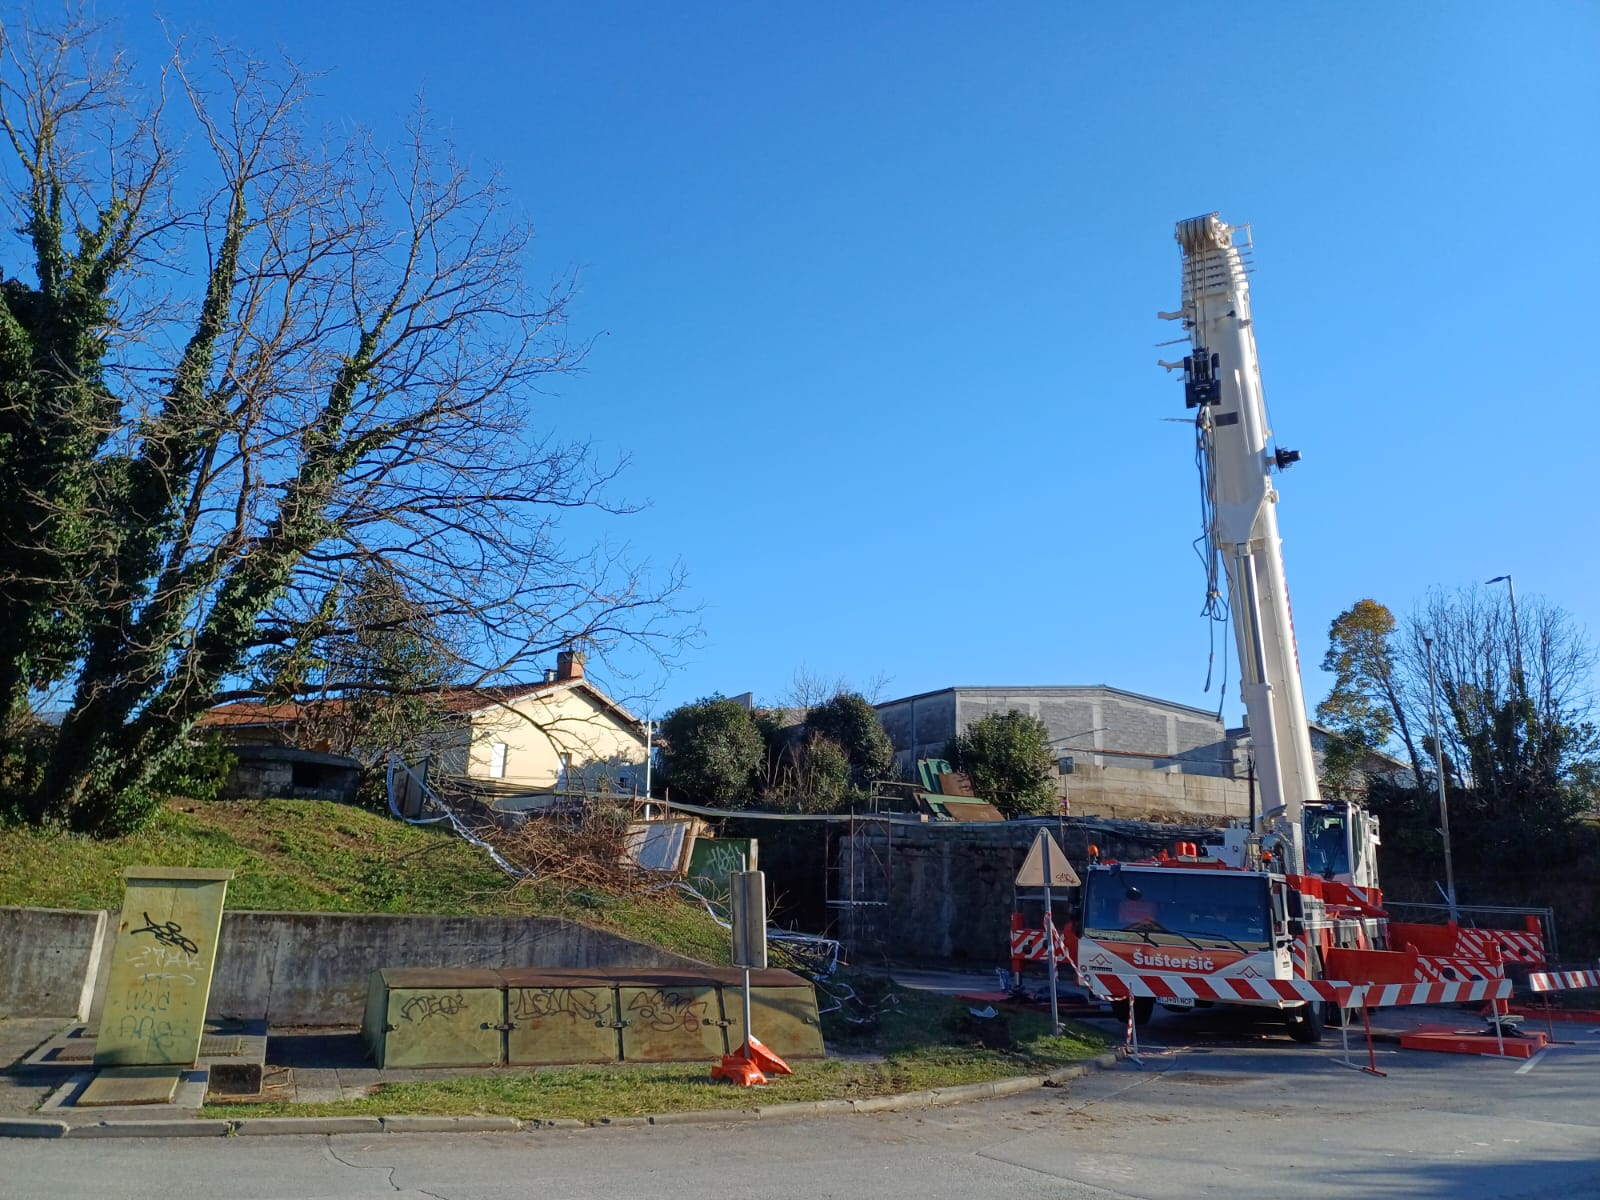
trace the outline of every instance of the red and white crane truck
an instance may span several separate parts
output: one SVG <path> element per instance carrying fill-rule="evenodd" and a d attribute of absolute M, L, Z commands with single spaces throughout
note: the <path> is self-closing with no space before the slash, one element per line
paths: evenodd
<path fill-rule="evenodd" d="M 1180 222 L 1176 232 L 1182 259 L 1182 304 L 1161 318 L 1182 323 L 1190 349 L 1181 361 L 1161 365 L 1182 371 L 1186 407 L 1193 412 L 1205 518 L 1210 602 L 1230 618 L 1236 635 L 1240 682 L 1260 789 L 1262 816 L 1250 825 L 1222 831 L 1218 844 L 1179 843 L 1155 857 L 1135 862 L 1092 861 L 1083 877 L 1082 908 L 1066 946 L 1085 985 L 1145 1021 L 1157 1000 L 1172 1008 L 1221 1002 L 1278 1008 L 1296 1040 L 1319 1041 L 1326 1016 L 1352 1006 L 1504 997 L 1504 961 L 1540 962 L 1544 951 L 1536 931 L 1487 931 L 1388 922 L 1378 885 L 1378 822 L 1357 805 L 1321 799 L 1306 713 L 1277 522 L 1277 477 L 1300 456 L 1273 443 L 1262 392 L 1244 257 L 1246 233 L 1212 214 Z"/>

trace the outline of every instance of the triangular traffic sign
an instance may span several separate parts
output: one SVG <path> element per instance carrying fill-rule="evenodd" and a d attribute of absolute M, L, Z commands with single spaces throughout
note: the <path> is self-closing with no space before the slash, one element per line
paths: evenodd
<path fill-rule="evenodd" d="M 1033 843 L 1016 877 L 1015 883 L 1018 888 L 1077 887 L 1081 882 L 1059 845 L 1046 829 L 1041 829 Z M 1045 847 L 1049 847 L 1050 879 L 1045 878 Z"/>

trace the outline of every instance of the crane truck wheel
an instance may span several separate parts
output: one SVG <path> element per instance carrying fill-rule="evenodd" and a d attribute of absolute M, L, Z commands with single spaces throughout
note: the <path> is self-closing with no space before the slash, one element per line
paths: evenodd
<path fill-rule="evenodd" d="M 1134 997 L 1133 1002 L 1133 1014 L 1135 1026 L 1144 1027 L 1150 1020 L 1154 1010 L 1155 1002 L 1152 997 Z M 1111 1015 L 1119 1022 L 1126 1023 L 1128 1016 L 1128 1000 L 1113 1000 L 1110 1005 Z"/>
<path fill-rule="evenodd" d="M 1323 1005 L 1319 1002 L 1308 1002 L 1292 1008 L 1286 1008 L 1282 1010 L 1289 1034 L 1295 1041 L 1308 1044 L 1321 1042 L 1324 1030 Z"/>

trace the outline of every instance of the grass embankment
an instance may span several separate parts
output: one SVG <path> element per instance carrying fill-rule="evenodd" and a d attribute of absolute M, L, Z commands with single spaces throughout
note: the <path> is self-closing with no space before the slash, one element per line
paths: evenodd
<path fill-rule="evenodd" d="M 727 933 L 696 906 L 667 894 L 615 898 L 583 896 L 537 883 L 513 884 L 479 849 L 438 827 L 413 826 L 350 806 L 322 801 L 168 803 L 147 829 L 135 835 L 102 841 L 23 828 L 0 828 L 0 905 L 118 909 L 123 898 L 122 868 L 131 864 L 235 869 L 227 894 L 227 908 L 283 911 L 562 916 L 575 919 L 709 963 L 726 963 L 730 953 Z"/>
<path fill-rule="evenodd" d="M 226 907 L 257 910 L 565 916 L 711 964 L 729 961 L 729 935 L 698 907 L 667 892 L 627 897 L 586 897 L 542 884 L 512 884 L 480 850 L 437 827 L 416 827 L 348 806 L 312 801 L 169 803 L 145 832 L 103 841 L 17 828 L 0 828 L 0 905 L 117 909 L 123 900 L 122 867 L 135 865 L 233 868 Z M 208 1116 L 363 1114 L 504 1115 L 580 1119 L 836 1098 L 861 1098 L 1051 1071 L 1104 1050 L 1104 1038 L 1081 1026 L 1053 1038 L 1042 1015 L 1011 1012 L 1004 1047 L 981 1046 L 964 1006 L 946 997 L 899 989 L 881 1009 L 881 1020 L 869 1033 L 836 1017 L 823 1018 L 829 1052 L 855 1056 L 793 1063 L 796 1073 L 751 1092 L 710 1081 L 710 1063 L 496 1071 L 421 1082 L 390 1083 L 364 1099 L 317 1105 L 257 1104 L 209 1107 Z"/>
<path fill-rule="evenodd" d="M 961 1019 L 967 1007 L 949 997 L 903 989 L 896 992 L 878 1029 L 858 1034 L 824 1017 L 829 1050 L 863 1056 L 791 1063 L 794 1075 L 773 1077 L 767 1086 L 746 1090 L 710 1080 L 709 1063 L 662 1066 L 599 1066 L 493 1071 L 436 1080 L 382 1084 L 366 1099 L 303 1105 L 276 1103 L 207 1106 L 200 1114 L 207 1117 L 378 1115 L 499 1115 L 526 1118 L 595 1120 L 601 1118 L 833 1099 L 856 1099 L 1034 1074 L 1047 1074 L 1105 1051 L 1107 1040 L 1092 1029 L 1070 1023 L 1062 1036 L 1050 1036 L 1047 1017 L 1029 1012 L 1004 1014 L 1010 1045 L 1000 1048 L 978 1044 L 975 1021 Z"/>

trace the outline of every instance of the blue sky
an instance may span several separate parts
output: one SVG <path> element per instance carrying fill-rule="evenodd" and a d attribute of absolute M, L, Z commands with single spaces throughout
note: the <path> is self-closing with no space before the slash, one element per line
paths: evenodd
<path fill-rule="evenodd" d="M 959 684 L 1108 684 L 1208 707 L 1207 652 L 1191 442 L 1178 382 L 1154 365 L 1179 291 L 1174 222 L 1209 210 L 1254 227 L 1256 329 L 1276 438 L 1305 457 L 1282 481 L 1281 527 L 1310 702 L 1326 692 L 1318 664 L 1332 616 L 1368 594 L 1406 612 L 1428 592 L 1514 572 L 1520 595 L 1545 595 L 1600 635 L 1600 396 L 1595 382 L 1600 10 L 1594 3 L 1350 3 L 1333 5 L 470 3 L 368 3 L 110 5 L 143 59 L 158 55 L 156 20 L 325 68 L 318 114 L 391 132 L 422 89 L 435 118 L 476 162 L 500 168 L 541 231 L 539 273 L 580 270 L 577 331 L 598 336 L 588 367 L 547 408 L 550 424 L 635 460 L 621 491 L 651 506 L 612 531 L 659 563 L 684 562 L 705 635 L 643 706 L 656 711 L 714 690 L 781 699 L 797 669 L 885 683 L 884 698 Z M 1224 714 L 1242 712 L 1231 683 Z"/>

